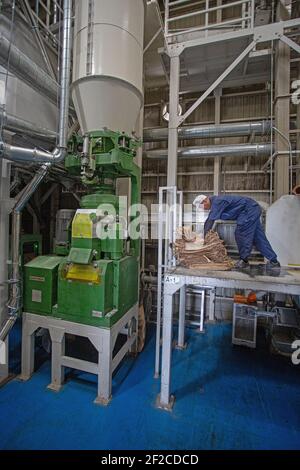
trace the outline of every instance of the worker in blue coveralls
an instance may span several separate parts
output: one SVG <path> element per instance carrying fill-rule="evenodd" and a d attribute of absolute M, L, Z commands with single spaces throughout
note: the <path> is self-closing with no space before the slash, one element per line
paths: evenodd
<path fill-rule="evenodd" d="M 265 234 L 260 220 L 261 214 L 261 209 L 258 203 L 254 200 L 248 197 L 232 196 L 228 195 L 212 196 L 198 195 L 193 203 L 197 207 L 202 206 L 204 210 L 210 210 L 209 215 L 204 226 L 204 237 L 213 226 L 215 220 L 234 220 L 238 223 L 235 232 L 235 237 L 239 252 L 240 259 L 235 266 L 237 268 L 247 268 L 249 264 L 248 260 L 251 254 L 252 249 L 254 245 L 264 257 L 268 260 L 267 267 L 274 268 L 280 267 L 276 254 L 272 248 Z"/>

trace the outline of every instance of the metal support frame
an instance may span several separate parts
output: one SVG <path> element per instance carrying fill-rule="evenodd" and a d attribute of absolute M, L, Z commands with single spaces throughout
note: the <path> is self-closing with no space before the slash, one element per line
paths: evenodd
<path fill-rule="evenodd" d="M 170 57 L 170 86 L 169 109 L 168 145 L 168 155 L 167 178 L 167 186 L 176 186 L 177 182 L 177 163 L 178 141 L 178 127 L 179 123 L 178 118 L 179 96 L 180 76 L 180 56 L 177 54 Z"/>
<path fill-rule="evenodd" d="M 201 294 L 201 306 L 200 321 L 200 325 L 199 332 L 202 333 L 204 332 L 204 328 L 205 312 L 205 289 L 202 289 Z"/>
<path fill-rule="evenodd" d="M 285 42 L 283 33 L 275 47 L 275 102 L 274 106 L 275 122 L 274 130 L 276 131 L 274 138 L 275 144 L 275 152 L 291 151 L 291 145 L 289 141 L 290 117 L 290 96 L 288 96 L 290 92 L 290 47 Z M 275 200 L 279 199 L 282 195 L 289 194 L 290 190 L 289 175 L 289 167 L 293 165 L 289 161 L 293 157 L 288 158 L 283 155 L 278 154 L 274 166 L 274 196 Z M 286 10 L 282 3 L 278 1 L 277 17 L 281 21 Z M 278 99 L 279 96 L 283 98 Z"/>
<path fill-rule="evenodd" d="M 232 334 L 232 344 L 237 345 L 241 345 L 246 346 L 252 348 L 256 348 L 257 330 L 257 321 L 256 308 L 248 305 L 234 303 L 233 306 Z M 245 331 L 239 331 L 241 327 L 245 330 L 247 327 L 247 332 L 249 336 L 245 335 Z M 252 332 L 252 336 L 250 339 L 250 332 Z M 246 310 L 247 314 L 244 314 Z"/>
<path fill-rule="evenodd" d="M 220 85 L 223 81 L 244 59 L 255 47 L 257 43 L 257 41 L 255 38 L 239 55 L 213 83 L 196 101 L 185 113 L 183 116 L 178 119 L 178 126 L 182 124 L 193 112 L 212 92 Z"/>
<path fill-rule="evenodd" d="M 28 21 L 33 31 L 36 38 L 37 43 L 41 51 L 45 64 L 47 67 L 49 74 L 52 78 L 56 80 L 56 74 L 53 66 L 51 62 L 46 49 L 42 38 L 37 24 L 34 17 L 34 13 L 32 9 L 29 4 L 28 0 L 23 0 L 24 10 L 26 14 L 27 12 L 28 17 Z"/>
<path fill-rule="evenodd" d="M 221 157 L 218 157 L 214 159 L 214 195 L 219 195 L 221 187 Z M 215 123 L 216 125 L 220 125 L 221 119 L 221 102 L 222 90 L 223 89 L 219 88 L 214 91 L 215 99 Z M 221 144 L 220 143 L 220 139 L 218 138 L 219 139 L 215 139 L 215 145 Z"/>
<path fill-rule="evenodd" d="M 280 38 L 280 42 L 281 41 L 287 45 L 291 48 L 295 50 L 296 52 L 300 54 L 300 46 L 289 38 L 284 35 L 283 34 Z"/>
<path fill-rule="evenodd" d="M 138 311 L 138 304 L 136 304 L 110 329 L 100 328 L 62 320 L 57 318 L 44 316 L 25 312 L 23 314 L 22 345 L 22 367 L 20 379 L 25 381 L 30 379 L 34 370 L 34 353 L 35 333 L 38 328 L 48 328 L 52 343 L 51 364 L 51 382 L 48 387 L 51 391 L 60 391 L 62 387 L 64 379 L 64 368 L 67 367 L 83 371 L 94 374 L 98 376 L 98 393 L 95 402 L 96 404 L 107 405 L 111 399 L 112 395 L 112 375 L 114 371 L 123 359 L 127 352 L 132 351 L 137 339 Z M 65 334 L 68 333 L 88 338 L 98 352 L 98 363 L 90 362 L 65 355 Z M 127 332 L 127 340 L 114 357 L 113 352 L 118 335 Z"/>
<path fill-rule="evenodd" d="M 296 155 L 296 167 L 298 167 L 296 170 L 296 184 L 300 184 L 300 133 L 297 133 L 296 138 L 296 148 L 298 153 Z M 300 107 L 298 104 L 296 112 L 296 125 L 297 129 L 300 129 Z M 297 67 L 298 79 L 299 81 L 300 79 L 300 61 Z"/>
<path fill-rule="evenodd" d="M 300 22 L 300 17 L 282 21 L 280 21 L 263 26 L 259 26 L 237 30 L 234 30 L 205 37 L 196 37 L 192 39 L 180 40 L 180 37 L 176 42 L 167 45 L 167 52 L 169 56 L 171 51 L 176 49 L 181 48 L 181 52 L 186 48 L 202 46 L 213 43 L 222 42 L 230 40 L 249 37 L 259 42 L 266 42 L 280 39 L 280 37 L 284 35 L 284 30 L 299 26 Z"/>
<path fill-rule="evenodd" d="M 8 284 L 6 283 L 8 278 L 9 241 L 9 215 L 13 206 L 14 200 L 10 198 L 10 176 L 11 166 L 10 162 L 4 160 L 0 162 L 0 328 L 7 319 L 5 307 L 7 303 L 8 289 Z M 5 341 L 5 351 L 6 359 L 4 364 L 0 364 L 0 384 L 5 382 L 9 375 L 8 350 L 8 336 Z"/>
<path fill-rule="evenodd" d="M 216 290 L 217 289 L 214 288 L 210 289 L 209 300 L 209 322 L 211 323 L 215 323 L 215 304 L 216 294 Z"/>
<path fill-rule="evenodd" d="M 171 371 L 172 349 L 173 317 L 173 296 L 179 289 L 182 293 L 185 286 L 192 286 L 212 288 L 244 289 L 255 291 L 262 291 L 295 295 L 299 294 L 300 286 L 300 274 L 296 271 L 290 271 L 279 277 L 265 276 L 258 276 L 254 278 L 247 274 L 233 271 L 223 272 L 202 272 L 194 270 L 179 268 L 166 270 L 164 277 L 163 316 L 162 360 L 162 368 L 160 393 L 157 400 L 157 407 L 167 410 L 171 410 L 174 403 L 174 397 L 171 393 Z"/>
<path fill-rule="evenodd" d="M 159 187 L 159 203 L 158 226 L 158 275 L 157 280 L 158 284 L 157 295 L 157 315 L 156 338 L 155 369 L 154 377 L 158 379 L 160 372 L 161 324 L 162 299 L 163 279 L 163 274 L 164 270 L 176 265 L 176 262 L 173 250 L 176 235 L 177 227 L 182 226 L 182 207 L 183 197 L 182 192 L 177 191 L 176 185 L 169 187 Z M 176 210 L 173 210 L 171 215 L 169 212 L 169 207 L 176 207 Z M 177 214 L 177 205 L 179 199 L 179 214 Z M 166 200 L 168 204 L 164 206 L 164 200 Z M 166 206 L 166 211 L 163 210 Z"/>
<path fill-rule="evenodd" d="M 179 309 L 178 331 L 178 340 L 176 344 L 176 348 L 179 349 L 184 349 L 187 347 L 187 343 L 185 341 L 185 331 L 184 324 L 185 326 L 186 295 L 186 286 L 182 286 L 179 292 L 180 292 Z"/>
<path fill-rule="evenodd" d="M 144 48 L 143 53 L 145 54 L 150 47 L 159 35 L 159 34 L 163 32 L 162 27 L 159 27 L 159 28 L 156 32 L 152 37 Z"/>
<path fill-rule="evenodd" d="M 35 7 L 31 7 L 32 13 L 38 23 L 41 32 L 46 39 L 51 39 L 51 42 L 55 45 L 59 45 L 56 37 L 53 33 L 51 29 L 57 22 L 58 12 L 63 13 L 62 8 L 56 0 L 47 0 L 47 4 L 45 4 L 45 1 L 40 0 L 36 0 Z M 53 3 L 53 10 L 51 9 L 52 5 Z"/>
<path fill-rule="evenodd" d="M 294 49 L 297 45 L 284 35 L 284 30 L 288 28 L 300 25 L 300 18 L 290 20 L 278 22 L 260 27 L 253 27 L 230 32 L 213 36 L 184 41 L 172 44 L 168 44 L 164 50 L 170 58 L 170 74 L 169 119 L 168 142 L 168 161 L 167 182 L 168 186 L 176 185 L 177 173 L 178 131 L 178 128 L 197 108 L 210 94 L 220 86 L 222 82 L 255 48 L 258 43 L 276 40 L 288 41 Z M 249 44 L 202 95 L 198 98 L 181 117 L 178 114 L 180 79 L 180 56 L 185 49 L 192 47 L 200 47 L 214 42 L 223 41 L 242 38 L 240 37 L 248 37 L 252 40 Z"/>
<path fill-rule="evenodd" d="M 177 174 L 178 128 L 197 108 L 222 82 L 255 48 L 258 43 L 271 41 L 280 40 L 278 47 L 286 47 L 287 44 L 298 52 L 300 49 L 298 45 L 284 35 L 285 30 L 300 25 L 300 18 L 295 18 L 258 27 L 254 27 L 254 22 L 251 20 L 251 27 L 243 28 L 239 30 L 186 40 L 180 40 L 180 35 L 174 38 L 175 42 L 167 44 L 165 49 L 161 49 L 167 53 L 170 58 L 170 94 L 169 101 L 170 105 L 169 116 L 168 147 L 168 160 L 167 185 L 176 185 Z M 208 44 L 247 37 L 250 39 L 250 43 L 214 82 L 190 107 L 182 117 L 178 115 L 180 77 L 180 55 L 186 49 L 192 47 L 200 47 Z M 168 37 L 169 11 L 169 6 L 175 5 L 175 3 L 166 1 L 165 35 Z M 216 190 L 217 181 L 215 181 L 214 191 L 216 194 Z M 254 10 L 252 5 L 251 13 L 254 17 Z M 219 4 L 216 10 L 220 10 Z M 285 160 L 285 166 L 289 164 Z M 290 121 L 286 118 L 286 122 Z"/>
<path fill-rule="evenodd" d="M 168 157 L 168 184 L 176 184 L 178 137 L 178 128 L 195 110 L 249 54 L 255 48 L 258 43 L 279 40 L 298 51 L 298 46 L 283 34 L 285 29 L 300 25 L 300 17 L 292 20 L 282 21 L 260 27 L 253 27 L 255 22 L 251 21 L 251 27 L 220 34 L 180 41 L 180 34 L 174 34 L 175 42 L 168 44 L 165 52 L 170 56 L 170 105 L 169 128 Z M 253 290 L 265 290 L 269 292 L 281 292 L 293 294 L 299 294 L 300 278 L 295 280 L 292 275 L 274 279 L 254 279 L 249 276 L 244 277 L 234 273 L 213 276 L 204 275 L 179 274 L 174 270 L 167 269 L 164 274 L 163 313 L 162 373 L 161 378 L 161 388 L 157 403 L 158 407 L 169 410 L 173 407 L 174 397 L 170 395 L 171 367 L 173 312 L 173 294 L 180 289 L 179 330 L 178 345 L 184 346 L 183 315 L 185 302 L 182 297 L 186 285 L 210 286 L 210 307 L 209 320 L 214 321 L 215 287 L 234 288 L 243 288 Z M 195 102 L 182 117 L 178 116 L 180 63 L 180 55 L 186 48 L 195 47 L 218 42 L 242 38 L 249 37 L 251 42 L 202 95 Z M 180 0 L 170 2 L 166 0 L 165 31 L 166 38 L 170 36 L 168 26 L 170 21 L 169 6 L 185 2 Z M 254 19 L 254 2 L 252 2 L 251 15 Z M 161 299 L 160 297 L 159 312 L 159 319 L 161 315 Z M 162 277 L 158 281 L 158 289 L 160 288 Z M 160 348 L 160 335 L 158 344 Z M 203 29 L 207 28 L 207 24 Z"/>

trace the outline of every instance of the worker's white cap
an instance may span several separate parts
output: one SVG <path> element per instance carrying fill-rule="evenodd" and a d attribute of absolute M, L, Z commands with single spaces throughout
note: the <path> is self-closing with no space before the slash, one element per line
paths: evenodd
<path fill-rule="evenodd" d="M 197 206 L 202 204 L 207 197 L 206 195 L 200 194 L 202 195 L 198 195 L 195 199 L 194 198 L 193 205 Z"/>

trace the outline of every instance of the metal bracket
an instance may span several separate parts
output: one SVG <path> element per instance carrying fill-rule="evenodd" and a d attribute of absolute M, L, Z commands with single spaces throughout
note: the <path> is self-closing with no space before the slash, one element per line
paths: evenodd
<path fill-rule="evenodd" d="M 170 58 L 172 57 L 176 57 L 181 55 L 181 54 L 184 50 L 184 45 L 180 44 L 175 44 L 173 45 L 168 45 L 166 49 L 164 49 L 167 54 Z"/>
<path fill-rule="evenodd" d="M 167 404 L 163 404 L 161 401 L 161 396 L 159 393 L 156 400 L 156 407 L 163 410 L 171 412 L 173 408 L 175 400 L 175 396 L 173 395 L 171 395 L 169 399 L 169 403 Z"/>
<path fill-rule="evenodd" d="M 261 26 L 254 28 L 253 33 L 254 31 L 254 37 L 252 38 L 258 42 L 265 42 L 273 40 L 278 40 L 283 35 L 284 31 L 284 22 L 277 22 L 279 23 L 268 24 L 270 25 Z"/>

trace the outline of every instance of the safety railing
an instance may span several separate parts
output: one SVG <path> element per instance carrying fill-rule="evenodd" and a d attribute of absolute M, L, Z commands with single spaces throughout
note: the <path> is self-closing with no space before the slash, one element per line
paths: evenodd
<path fill-rule="evenodd" d="M 182 191 L 178 191 L 176 186 L 159 187 L 159 202 L 158 225 L 158 256 L 157 299 L 157 319 L 156 342 L 155 367 L 155 377 L 158 377 L 160 372 L 160 359 L 161 337 L 162 313 L 163 285 L 163 279 L 165 270 L 176 266 L 175 249 L 175 245 L 177 230 L 183 223 L 183 196 Z"/>
<path fill-rule="evenodd" d="M 175 41 L 177 36 L 193 33 L 201 33 L 200 36 L 207 37 L 213 31 L 224 31 L 251 28 L 254 26 L 254 22 L 255 0 L 171 0 L 165 0 L 165 35 L 168 42 Z"/>

